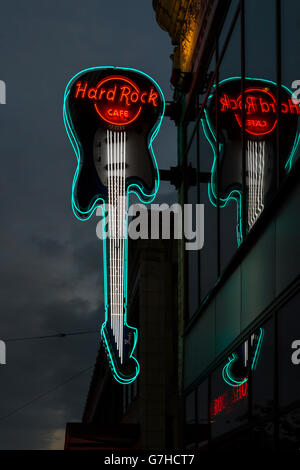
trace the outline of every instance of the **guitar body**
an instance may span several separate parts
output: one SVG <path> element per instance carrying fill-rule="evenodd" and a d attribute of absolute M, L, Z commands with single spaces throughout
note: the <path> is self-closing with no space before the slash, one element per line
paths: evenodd
<path fill-rule="evenodd" d="M 138 375 L 140 367 L 134 354 L 138 338 L 137 329 L 127 324 L 127 256 L 128 246 L 127 219 L 129 194 L 134 193 L 143 204 L 152 202 L 157 192 L 159 184 L 159 172 L 152 145 L 161 124 L 165 106 L 163 94 L 155 81 L 142 72 L 133 69 L 112 67 L 97 67 L 81 71 L 71 79 L 66 88 L 64 100 L 64 120 L 67 133 L 77 157 L 77 166 L 75 171 L 72 189 L 72 206 L 75 216 L 80 220 L 88 220 L 99 206 L 103 216 L 109 214 L 109 226 L 108 233 L 103 235 L 103 256 L 105 307 L 105 319 L 101 329 L 101 336 L 115 380 L 123 384 L 131 383 Z"/>
<path fill-rule="evenodd" d="M 246 77 L 244 97 L 245 103 L 245 125 L 244 134 L 245 138 L 246 176 L 246 194 L 242 195 L 243 191 L 242 105 L 243 101 L 241 87 L 241 77 L 233 77 L 222 80 L 217 86 L 213 86 L 211 94 L 208 99 L 202 123 L 204 133 L 212 149 L 213 157 L 211 172 L 211 183 L 208 187 L 209 199 L 214 206 L 226 207 L 229 202 L 233 200 L 236 205 L 237 222 L 236 229 L 238 246 L 243 241 L 242 218 L 247 221 L 247 232 L 251 229 L 264 208 L 272 199 L 277 183 L 277 175 L 275 169 L 278 119 L 277 112 L 277 84 L 268 80 Z M 286 137 L 280 140 L 278 176 L 284 177 L 285 172 L 290 170 L 294 156 L 299 146 L 299 134 L 297 130 L 300 107 L 292 103 L 292 91 L 282 85 L 279 91 L 281 104 L 280 133 Z M 218 118 L 219 148 L 217 149 L 217 127 L 216 118 L 218 111 Z M 243 207 L 242 200 L 244 196 L 246 200 L 246 214 L 242 213 Z"/>

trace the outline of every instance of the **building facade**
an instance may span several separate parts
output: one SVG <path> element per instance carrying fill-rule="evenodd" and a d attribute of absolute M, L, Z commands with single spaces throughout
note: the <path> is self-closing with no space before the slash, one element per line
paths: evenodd
<path fill-rule="evenodd" d="M 142 368 L 138 379 L 130 385 L 120 385 L 113 380 L 102 347 L 99 352 L 87 399 L 82 423 L 67 425 L 66 448 L 137 449 L 171 449 L 186 448 L 192 450 L 271 449 L 298 450 L 300 443 L 300 308 L 299 249 L 300 227 L 299 214 L 300 196 L 299 173 L 300 109 L 297 97 L 299 62 L 297 28 L 300 6 L 298 0 L 152 0 L 158 24 L 169 34 L 173 45 L 171 83 L 174 88 L 173 102 L 167 104 L 167 114 L 177 125 L 178 161 L 176 179 L 179 203 L 204 204 L 204 245 L 201 250 L 186 251 L 185 240 L 129 240 L 128 322 L 139 329 L 137 356 Z"/>
<path fill-rule="evenodd" d="M 300 343 L 299 222 L 300 189 L 299 182 L 299 103 L 292 93 L 297 87 L 296 80 L 300 78 L 297 29 L 300 5 L 296 0 L 202 0 L 154 0 L 153 5 L 158 23 L 170 35 L 173 46 L 171 83 L 174 87 L 174 100 L 170 107 L 178 129 L 178 164 L 183 176 L 179 190 L 180 203 L 205 204 L 205 246 L 200 251 L 185 251 L 183 241 L 178 248 L 178 352 L 179 390 L 184 406 L 185 424 L 190 430 L 181 443 L 189 448 L 227 450 L 238 448 L 278 448 L 286 450 L 298 449 L 300 441 L 300 368 L 297 352 Z M 196 175 L 195 182 L 188 176 L 192 173 Z"/>
<path fill-rule="evenodd" d="M 182 441 L 180 424 L 182 420 L 178 389 L 177 342 L 177 246 L 173 240 L 129 240 L 128 251 L 129 266 L 128 281 L 128 324 L 137 328 L 139 333 L 136 355 L 139 361 L 141 368 L 138 378 L 129 385 L 123 385 L 114 380 L 102 344 L 99 350 L 86 402 L 82 423 L 67 423 L 65 449 L 106 449 L 124 450 L 173 449 Z"/>

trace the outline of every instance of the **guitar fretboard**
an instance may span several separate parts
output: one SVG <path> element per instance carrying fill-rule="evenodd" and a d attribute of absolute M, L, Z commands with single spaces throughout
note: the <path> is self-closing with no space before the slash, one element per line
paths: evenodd
<path fill-rule="evenodd" d="M 109 239 L 109 269 L 110 291 L 110 323 L 119 355 L 121 364 L 123 361 L 123 333 L 124 311 L 124 266 L 125 254 L 126 220 L 127 204 L 125 180 L 126 178 L 126 131 L 116 132 L 107 130 L 108 193 Z"/>
<path fill-rule="evenodd" d="M 266 146 L 265 141 L 258 142 L 249 140 L 247 143 L 246 157 L 247 155 L 248 177 L 248 226 L 250 231 L 256 222 L 264 209 L 264 178 Z"/>

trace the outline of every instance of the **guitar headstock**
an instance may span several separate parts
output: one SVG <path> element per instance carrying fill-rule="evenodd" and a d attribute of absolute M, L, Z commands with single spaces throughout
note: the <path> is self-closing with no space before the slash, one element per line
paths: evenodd
<path fill-rule="evenodd" d="M 113 376 L 118 382 L 126 385 L 135 380 L 139 373 L 140 369 L 139 363 L 134 356 L 134 354 L 138 336 L 137 328 L 129 327 L 125 322 L 122 326 L 123 331 L 122 358 L 120 356 L 119 352 L 116 347 L 114 335 L 107 321 L 102 325 L 101 334 L 102 340 Z"/>

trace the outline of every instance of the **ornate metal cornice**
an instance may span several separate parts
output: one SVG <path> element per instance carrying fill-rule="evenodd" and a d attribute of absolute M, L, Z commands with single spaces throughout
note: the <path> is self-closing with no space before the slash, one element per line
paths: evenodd
<path fill-rule="evenodd" d="M 173 45 L 175 45 L 173 60 L 175 69 L 178 69 L 182 72 L 189 72 L 191 69 L 193 55 L 203 14 L 210 0 L 153 0 L 153 7 L 156 13 L 156 19 L 161 28 L 169 32 Z"/>

